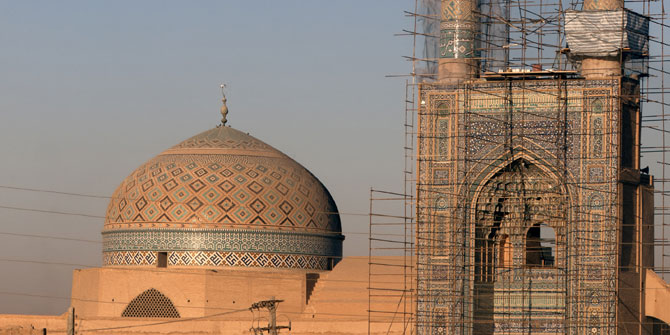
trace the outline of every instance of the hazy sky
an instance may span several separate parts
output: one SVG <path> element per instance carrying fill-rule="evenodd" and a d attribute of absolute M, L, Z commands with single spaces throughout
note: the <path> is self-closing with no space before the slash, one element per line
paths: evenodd
<path fill-rule="evenodd" d="M 228 83 L 229 124 L 278 148 L 311 170 L 330 190 L 342 213 L 368 213 L 369 187 L 398 191 L 402 188 L 404 80 L 384 78 L 388 74 L 407 73 L 411 66 L 400 57 L 411 54 L 411 40 L 393 35 L 412 24 L 401 12 L 411 8 L 414 2 L 397 0 L 277 1 L 0 1 L 0 185 L 108 196 L 133 169 L 163 150 L 219 123 L 220 82 Z M 0 209 L 0 313 L 61 314 L 69 304 L 72 270 L 80 265 L 99 266 L 102 260 L 100 243 L 21 237 L 6 233 L 43 235 L 98 241 L 108 200 L 4 189 L 0 188 L 0 206 L 86 214 L 90 217 Z M 367 217 L 342 215 L 346 255 L 367 255 L 367 236 L 346 233 L 367 231 Z M 26 260 L 45 263 L 14 262 Z"/>

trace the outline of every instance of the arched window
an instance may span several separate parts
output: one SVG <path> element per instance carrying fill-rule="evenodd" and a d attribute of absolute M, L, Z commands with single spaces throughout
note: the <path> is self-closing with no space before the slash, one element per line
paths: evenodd
<path fill-rule="evenodd" d="M 543 224 L 534 224 L 528 231 L 526 235 L 526 265 L 536 267 L 552 267 L 554 263 L 556 247 L 556 236 L 553 228 Z"/>
<path fill-rule="evenodd" d="M 180 318 L 179 313 L 170 299 L 154 288 L 152 288 L 145 291 L 133 299 L 124 310 L 121 317 L 134 317 L 157 318 Z"/>

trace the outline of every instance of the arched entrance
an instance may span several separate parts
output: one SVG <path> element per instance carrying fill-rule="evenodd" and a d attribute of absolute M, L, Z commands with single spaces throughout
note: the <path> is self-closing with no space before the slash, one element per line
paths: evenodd
<path fill-rule="evenodd" d="M 565 232 L 568 198 L 564 187 L 538 166 L 524 159 L 518 159 L 500 170 L 485 182 L 478 193 L 475 203 L 474 250 L 474 267 L 473 280 L 474 288 L 473 313 L 475 334 L 488 334 L 508 332 L 555 333 L 557 329 L 547 329 L 562 324 L 564 312 L 565 278 L 561 275 L 565 265 Z"/>

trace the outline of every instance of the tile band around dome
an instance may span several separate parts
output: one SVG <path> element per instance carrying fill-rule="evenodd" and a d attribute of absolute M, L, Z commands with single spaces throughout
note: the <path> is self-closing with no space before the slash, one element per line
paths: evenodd
<path fill-rule="evenodd" d="M 141 250 L 146 251 L 162 251 L 166 250 L 181 251 L 271 252 L 286 254 L 299 254 L 332 257 L 336 257 L 342 254 L 341 245 L 342 236 L 338 234 L 319 234 L 295 232 L 249 230 L 181 229 L 137 229 L 135 230 L 120 230 L 103 232 L 103 251 L 108 252 Z"/>
<path fill-rule="evenodd" d="M 273 253 L 231 252 L 209 251 L 169 251 L 167 255 L 167 266 L 198 267 L 254 267 L 329 270 L 339 259 L 318 256 L 281 254 Z M 121 251 L 117 252 L 103 252 L 103 266 L 156 266 L 158 260 L 157 253 L 152 251 Z"/>

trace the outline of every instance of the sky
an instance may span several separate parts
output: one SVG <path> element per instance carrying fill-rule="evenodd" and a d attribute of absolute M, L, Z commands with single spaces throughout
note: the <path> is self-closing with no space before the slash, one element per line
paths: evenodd
<path fill-rule="evenodd" d="M 309 169 L 329 189 L 342 213 L 368 214 L 370 188 L 402 192 L 405 79 L 385 76 L 408 73 L 411 65 L 400 56 L 411 55 L 411 39 L 394 35 L 413 24 L 402 12 L 413 7 L 413 0 L 353 1 L 159 1 L 0 1 L 0 234 L 0 314 L 61 314 L 67 310 L 73 269 L 101 265 L 101 231 L 108 199 L 119 183 L 137 167 L 170 146 L 219 124 L 220 83 L 228 85 L 229 125 L 246 132 L 279 149 Z M 367 216 L 343 215 L 344 255 L 368 255 Z M 46 190 L 101 196 L 85 197 L 11 189 L 6 187 Z M 52 236 L 72 240 L 43 238 L 23 235 Z"/>

